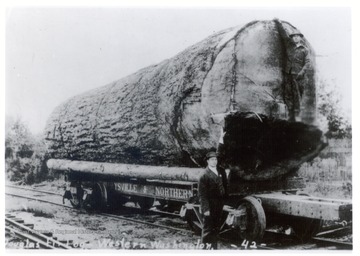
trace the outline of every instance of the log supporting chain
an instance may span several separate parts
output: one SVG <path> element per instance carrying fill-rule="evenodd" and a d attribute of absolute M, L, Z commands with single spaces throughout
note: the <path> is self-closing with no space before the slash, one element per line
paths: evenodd
<path fill-rule="evenodd" d="M 289 60 L 288 43 L 286 37 L 287 39 L 287 34 L 283 25 L 281 21 L 277 19 L 272 20 L 274 21 L 276 29 L 280 36 L 280 44 L 282 45 L 281 49 L 282 49 L 281 53 L 282 59 L 282 68 L 281 66 L 282 72 L 282 82 L 281 86 L 282 90 L 282 96 L 281 94 L 282 100 L 283 102 L 285 98 L 286 74 L 286 72 L 285 72 L 288 60 Z M 285 105 L 286 111 L 289 111 L 288 107 L 289 106 Z"/>
<path fill-rule="evenodd" d="M 236 45 L 236 38 L 234 39 L 235 41 L 234 48 L 234 52 L 232 55 L 234 63 L 232 70 L 231 88 L 230 105 L 230 111 L 235 111 L 235 103 L 236 105 L 235 96 L 235 90 L 237 82 L 237 74 L 236 70 L 238 62 L 235 51 Z"/>

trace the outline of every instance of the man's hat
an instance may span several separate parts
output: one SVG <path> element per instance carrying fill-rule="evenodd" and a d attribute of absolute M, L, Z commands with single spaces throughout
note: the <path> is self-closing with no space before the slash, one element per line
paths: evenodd
<path fill-rule="evenodd" d="M 302 37 L 303 37 L 305 36 L 301 33 L 298 32 L 294 33 L 293 33 L 288 36 L 292 38 L 294 36 L 298 35 Z"/>
<path fill-rule="evenodd" d="M 215 151 L 211 151 L 207 153 L 206 156 L 206 160 L 208 160 L 208 159 L 213 157 L 217 157 L 217 153 Z"/>

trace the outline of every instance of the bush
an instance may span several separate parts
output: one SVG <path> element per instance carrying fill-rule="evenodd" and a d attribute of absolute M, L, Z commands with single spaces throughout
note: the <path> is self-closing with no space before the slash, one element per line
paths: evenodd
<path fill-rule="evenodd" d="M 31 184 L 40 182 L 50 178 L 49 172 L 46 166 L 46 149 L 44 141 L 41 137 L 32 135 L 27 126 L 21 119 L 14 120 L 10 118 L 7 118 L 6 123 L 5 146 L 5 167 L 6 177 L 8 180 L 27 184 Z"/>
<path fill-rule="evenodd" d="M 341 98 L 335 85 L 332 85 L 328 82 L 324 80 L 319 80 L 318 100 L 318 106 L 317 110 L 320 115 L 319 119 L 325 120 L 322 122 L 326 122 L 326 126 L 327 131 L 326 136 L 330 139 L 337 139 L 352 138 L 352 127 L 350 121 L 343 117 L 346 116 L 345 112 L 340 106 Z"/>

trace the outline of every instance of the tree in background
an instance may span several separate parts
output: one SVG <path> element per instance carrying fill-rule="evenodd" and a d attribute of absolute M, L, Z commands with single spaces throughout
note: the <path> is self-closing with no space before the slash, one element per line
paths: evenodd
<path fill-rule="evenodd" d="M 10 117 L 6 117 L 5 153 L 5 159 L 10 158 L 14 159 L 19 157 L 24 158 L 28 158 L 32 156 L 33 152 L 33 146 L 34 140 L 28 128 L 23 121 L 19 117 L 15 120 Z"/>
<path fill-rule="evenodd" d="M 319 80 L 318 101 L 318 110 L 320 122 L 320 126 L 325 126 L 327 127 L 321 127 L 327 130 L 325 134 L 327 138 L 332 139 L 337 139 L 352 138 L 352 129 L 350 121 L 347 118 L 349 115 L 345 113 L 340 104 L 341 100 L 341 94 L 338 93 L 339 91 L 334 83 L 330 83 L 325 80 Z"/>
<path fill-rule="evenodd" d="M 34 136 L 30 131 L 27 125 L 20 118 L 14 119 L 10 117 L 6 117 L 5 136 L 5 170 L 7 179 L 11 181 L 23 182 L 29 184 L 42 181 L 49 178 L 48 171 L 45 163 L 46 157 L 46 150 L 44 140 L 39 136 Z"/>

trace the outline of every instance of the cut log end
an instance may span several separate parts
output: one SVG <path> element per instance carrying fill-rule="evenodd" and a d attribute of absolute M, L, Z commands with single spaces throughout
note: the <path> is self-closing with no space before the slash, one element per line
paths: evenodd
<path fill-rule="evenodd" d="M 224 144 L 220 144 L 218 149 L 219 153 L 219 161 L 225 168 L 229 168 L 239 176 L 246 180 L 265 180 L 284 175 L 299 168 L 301 164 L 312 159 L 317 156 L 326 145 L 322 140 L 322 132 L 314 126 L 298 122 L 290 122 L 283 120 L 268 118 L 267 116 L 250 112 L 240 112 L 229 114 L 225 119 L 225 129 Z"/>

